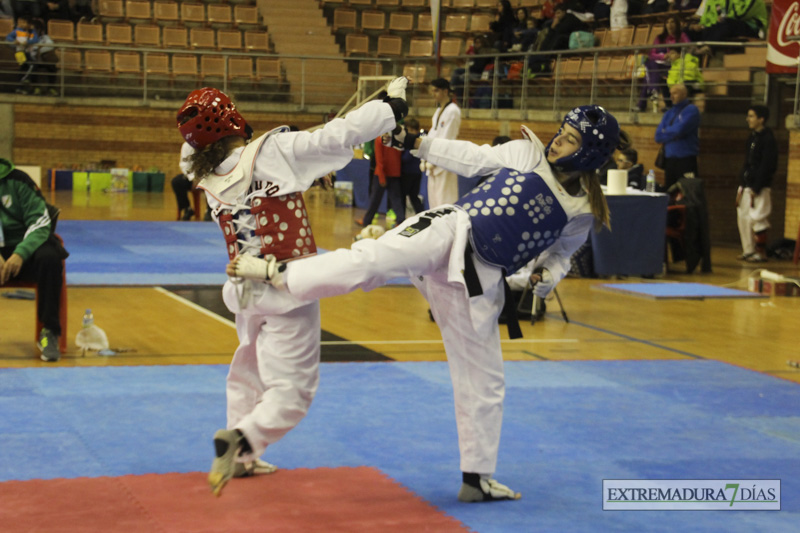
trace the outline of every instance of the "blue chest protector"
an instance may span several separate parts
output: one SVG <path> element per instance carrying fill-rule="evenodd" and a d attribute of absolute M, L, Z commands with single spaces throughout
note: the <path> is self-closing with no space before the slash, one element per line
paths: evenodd
<path fill-rule="evenodd" d="M 484 262 L 504 269 L 507 275 L 514 273 L 554 243 L 561 233 L 568 220 L 566 213 L 542 178 L 537 173 L 525 173 L 503 168 L 499 173 L 471 191 L 456 203 L 470 215 L 472 227 L 472 242 L 474 250 Z"/>

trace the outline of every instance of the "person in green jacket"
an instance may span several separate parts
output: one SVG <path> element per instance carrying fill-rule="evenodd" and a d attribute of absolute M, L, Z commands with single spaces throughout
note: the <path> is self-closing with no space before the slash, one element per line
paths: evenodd
<path fill-rule="evenodd" d="M 60 295 L 62 287 L 64 250 L 51 235 L 52 222 L 44 198 L 30 176 L 18 169 L 8 160 L 0 159 L 0 287 L 14 279 L 37 282 L 38 294 L 37 315 L 43 326 L 39 336 L 39 345 L 42 360 L 49 362 L 59 361 L 60 356 L 58 339 L 62 333 L 59 319 Z"/>
<path fill-rule="evenodd" d="M 690 25 L 688 33 L 693 41 L 731 41 L 739 37 L 765 39 L 768 21 L 768 14 L 764 0 L 708 0 L 704 11 L 698 23 Z"/>
<path fill-rule="evenodd" d="M 667 55 L 670 62 L 670 68 L 667 75 L 667 86 L 670 87 L 678 83 L 682 83 L 686 86 L 689 97 L 693 97 L 698 93 L 704 91 L 704 79 L 702 75 L 698 58 L 690 53 L 686 53 L 681 57 L 680 51 L 676 49 L 670 49 Z"/>

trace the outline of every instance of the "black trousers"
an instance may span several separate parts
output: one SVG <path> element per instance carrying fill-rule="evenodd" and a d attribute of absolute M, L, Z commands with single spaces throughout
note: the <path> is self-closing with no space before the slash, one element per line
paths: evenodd
<path fill-rule="evenodd" d="M 187 179 L 182 173 L 174 177 L 171 181 L 171 183 L 176 199 L 178 207 L 181 212 L 190 207 L 190 202 L 188 196 L 192 186 L 192 182 Z"/>
<path fill-rule="evenodd" d="M 680 158 L 665 158 L 665 189 L 667 190 L 673 185 L 682 177 L 698 177 L 697 156 L 691 156 Z"/>
<path fill-rule="evenodd" d="M 408 197 L 415 212 L 416 213 L 421 213 L 424 209 L 423 204 L 419 197 L 421 181 L 421 174 L 403 174 L 401 178 L 403 201 Z"/>
<path fill-rule="evenodd" d="M 62 335 L 59 317 L 60 311 L 60 298 L 62 286 L 63 267 L 60 249 L 50 239 L 39 247 L 28 260 L 24 262 L 20 271 L 15 280 L 37 283 L 38 299 L 37 317 L 44 326 L 58 336 Z M 14 248 L 10 246 L 0 249 L 4 259 L 8 259 L 13 253 Z"/>
<path fill-rule="evenodd" d="M 376 175 L 370 197 L 370 203 L 363 219 L 363 226 L 365 227 L 371 224 L 376 214 L 385 191 L 388 191 L 388 200 L 389 208 L 394 210 L 396 217 L 396 222 L 398 225 L 405 220 L 405 200 L 403 196 L 401 180 L 399 177 L 387 177 L 386 181 L 387 183 L 386 187 L 381 187 Z"/>

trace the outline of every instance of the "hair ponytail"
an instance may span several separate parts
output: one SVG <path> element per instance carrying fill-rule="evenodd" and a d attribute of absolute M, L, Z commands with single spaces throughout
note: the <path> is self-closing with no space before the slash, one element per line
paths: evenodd
<path fill-rule="evenodd" d="M 233 136 L 228 136 L 201 149 L 197 150 L 191 155 L 185 158 L 189 165 L 188 172 L 194 175 L 198 180 L 203 178 L 212 173 L 216 167 L 220 165 L 240 142 L 241 137 Z"/>
<path fill-rule="evenodd" d="M 581 183 L 584 189 L 587 193 L 591 211 L 595 219 L 594 230 L 599 231 L 604 225 L 611 230 L 610 217 L 610 213 L 605 196 L 602 191 L 599 179 L 595 171 L 590 171 L 581 173 Z"/>

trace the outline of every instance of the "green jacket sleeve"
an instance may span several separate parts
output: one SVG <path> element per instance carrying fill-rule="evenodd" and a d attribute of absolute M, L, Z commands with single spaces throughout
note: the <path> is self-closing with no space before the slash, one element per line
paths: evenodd
<path fill-rule="evenodd" d="M 44 199 L 37 194 L 32 188 L 22 183 L 14 183 L 17 208 L 17 213 L 22 215 L 26 229 L 23 239 L 16 247 L 14 252 L 22 257 L 23 261 L 27 261 L 32 255 L 48 238 L 50 234 L 51 220 Z"/>

